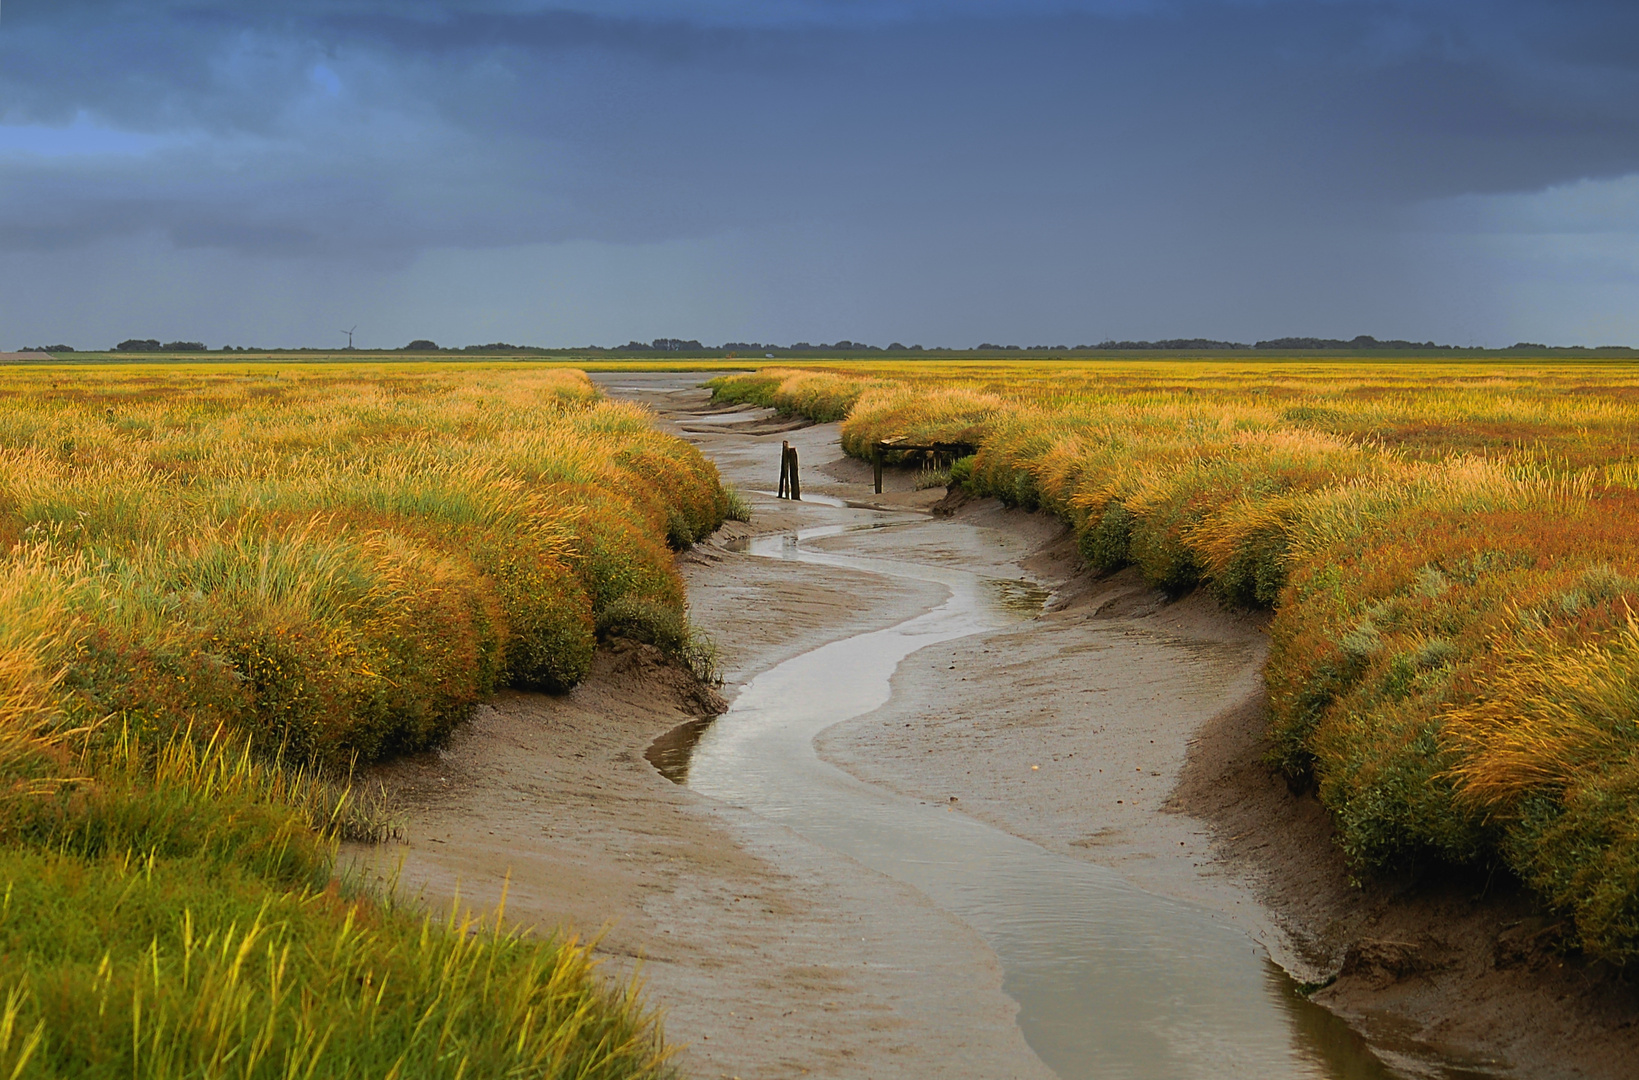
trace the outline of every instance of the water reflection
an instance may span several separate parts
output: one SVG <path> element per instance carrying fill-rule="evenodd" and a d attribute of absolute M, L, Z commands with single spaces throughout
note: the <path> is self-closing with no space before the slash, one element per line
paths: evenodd
<path fill-rule="evenodd" d="M 988 579 L 985 583 L 994 593 L 994 602 L 1005 611 L 1024 614 L 1033 617 L 1043 611 L 1051 597 L 1051 592 L 1033 581 Z"/>
<path fill-rule="evenodd" d="M 691 720 L 661 735 L 646 749 L 645 758 L 662 776 L 676 784 L 683 785 L 687 783 L 691 757 L 696 744 L 703 733 L 716 718 L 712 716 Z"/>
<path fill-rule="evenodd" d="M 1340 1017 L 1309 999 L 1298 983 L 1273 963 L 1266 961 L 1268 979 L 1272 994 L 1280 998 L 1291 1021 L 1294 1041 L 1298 1048 L 1323 1066 L 1327 1076 L 1339 1080 L 1382 1080 L 1396 1076 L 1373 1052 L 1364 1036 Z"/>

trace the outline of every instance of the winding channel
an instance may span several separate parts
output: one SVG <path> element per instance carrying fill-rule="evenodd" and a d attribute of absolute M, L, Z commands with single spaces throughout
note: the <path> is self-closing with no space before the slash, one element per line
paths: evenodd
<path fill-rule="evenodd" d="M 1192 1080 L 1203 1077 L 1318 1078 L 1357 1080 L 1394 1076 L 1343 1021 L 1308 1000 L 1244 933 L 1207 910 L 1139 890 L 1111 870 L 1050 851 L 961 814 L 952 805 L 919 801 L 864 783 L 818 757 L 813 740 L 824 728 L 873 711 L 889 700 L 891 678 L 902 659 L 927 645 L 1002 628 L 1038 614 L 1044 595 L 1021 582 L 999 582 L 948 566 L 816 550 L 809 542 L 854 529 L 903 524 L 905 516 L 873 512 L 870 525 L 813 528 L 750 540 L 749 553 L 937 583 L 949 593 L 941 605 L 889 628 L 842 639 L 780 663 L 747 683 L 726 714 L 678 738 L 658 742 L 650 758 L 670 778 L 712 798 L 742 806 L 917 889 L 977 930 L 1001 959 L 1005 991 L 1019 1003 L 1018 1021 L 1030 1046 L 1063 1080 Z"/>

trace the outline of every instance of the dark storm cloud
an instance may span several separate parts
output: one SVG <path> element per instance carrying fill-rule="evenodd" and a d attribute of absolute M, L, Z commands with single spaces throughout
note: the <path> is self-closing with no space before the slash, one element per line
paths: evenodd
<path fill-rule="evenodd" d="M 630 245 L 770 230 L 869 237 L 876 256 L 1021 260 L 1091 254 L 1206 296 L 1228 269 L 1278 290 L 1283 269 L 1324 243 L 1344 257 L 1445 198 L 1519 192 L 1639 170 L 1639 5 L 1610 3 L 1272 2 L 1217 0 L 887 2 L 363 3 L 52 3 L 12 0 L 0 31 L 0 161 L 0 251 L 46 251 L 156 233 L 178 248 L 405 265 L 426 249 L 590 240 Z M 68 132 L 80 152 L 30 150 L 44 126 Z M 147 139 L 135 152 L 115 132 Z"/>
<path fill-rule="evenodd" d="M 1639 168 L 1639 77 L 1634 60 L 1638 17 L 1625 5 L 1370 4 L 1366 3 L 971 6 L 949 18 L 935 5 L 791 4 L 772 20 L 762 6 L 633 5 L 619 18 L 515 4 L 28 4 L 7 5 L 0 78 L 8 122 L 60 124 L 85 114 L 104 125 L 178 137 L 146 163 L 6 161 L 0 243 L 64 243 L 103 230 L 160 228 L 182 243 L 287 250 L 341 236 L 350 250 L 567 238 L 651 239 L 792 218 L 1064 215 L 1072 231 L 1110 214 L 1098 201 L 1121 198 L 1136 212 L 1164 203 L 1189 216 L 1354 215 L 1399 202 L 1476 191 L 1510 191 Z"/>

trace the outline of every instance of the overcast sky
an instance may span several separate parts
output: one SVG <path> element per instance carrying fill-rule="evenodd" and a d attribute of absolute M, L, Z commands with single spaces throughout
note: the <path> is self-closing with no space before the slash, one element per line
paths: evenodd
<path fill-rule="evenodd" d="M 1485 345 L 1639 343 L 1639 2 L 1427 0 L 617 0 L 422 2 L 411 0 L 9 0 L 0 19 L 0 347 L 60 343 L 99 349 L 130 336 L 240 344 L 337 346 L 355 323 L 359 346 L 508 342 L 564 346 L 674 336 L 706 340 L 1073 344 L 1112 338 L 1378 335 Z"/>

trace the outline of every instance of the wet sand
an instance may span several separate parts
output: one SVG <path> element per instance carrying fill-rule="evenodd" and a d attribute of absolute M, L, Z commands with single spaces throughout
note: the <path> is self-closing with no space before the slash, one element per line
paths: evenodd
<path fill-rule="evenodd" d="M 757 816 L 667 782 L 643 758 L 652 740 L 712 706 L 645 648 L 604 650 L 588 684 L 561 698 L 509 693 L 484 709 L 447 750 L 384 771 L 415 808 L 407 844 L 362 854 L 385 877 L 398 859 L 402 885 L 436 903 L 493 904 L 510 873 L 509 914 L 524 923 L 596 934 L 612 968 L 628 972 L 637 956 L 689 1076 L 1052 1076 L 1024 1041 L 995 956 L 975 931 L 911 889 Z M 1263 635 L 1257 619 L 1226 615 L 1199 597 L 1169 606 L 1128 576 L 1096 581 L 1080 575 L 1055 523 L 981 504 L 963 509 L 963 522 L 1003 539 L 985 550 L 941 544 L 937 527 L 873 533 L 869 551 L 961 563 L 990 559 L 999 577 L 1025 573 L 1058 589 L 1051 613 L 1031 623 L 925 648 L 899 665 L 886 706 L 821 734 L 819 753 L 864 781 L 919 799 L 958 800 L 959 811 L 1058 853 L 1111 867 L 1138 886 L 1215 910 L 1302 978 L 1329 976 L 1361 935 L 1347 890 L 1315 888 L 1336 870 L 1316 815 L 1298 805 L 1299 829 L 1255 756 Z M 909 511 L 930 507 L 943 492 L 910 492 L 908 477 L 891 475 L 887 495 L 871 495 L 865 466 L 838 458 L 834 426 L 792 428 L 767 414 L 711 410 L 698 395 L 663 393 L 665 380 L 613 378 L 616 393 L 668 405 L 676 422 L 754 502 L 753 526 L 732 526 L 682 559 L 695 620 L 719 642 L 728 696 L 754 674 L 831 641 L 894 624 L 939 602 L 937 587 L 830 568 L 758 559 L 736 550 L 747 536 L 850 519 L 847 511 L 809 501 L 797 507 L 754 492 L 772 490 L 780 439 L 791 439 L 803 458 L 805 494 Z M 1357 956 L 1329 1001 L 1415 1054 L 1417 1039 L 1443 1043 L 1453 1061 L 1496 1064 L 1490 1041 L 1458 1026 L 1398 1022 L 1349 988 L 1352 979 L 1392 991 L 1409 981 Z M 1628 1075 L 1598 1068 L 1609 1040 L 1571 1055 L 1544 1054 L 1541 1032 L 1506 1047 L 1521 1075 Z M 1451 1012 L 1451 997 L 1423 992 L 1411 1008 Z M 1265 856 L 1284 844 L 1294 865 L 1278 867 Z M 858 539 L 819 542 L 846 551 Z"/>

